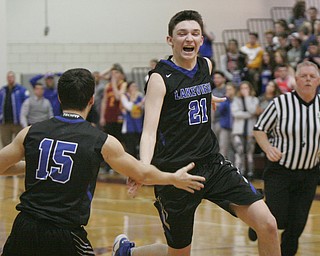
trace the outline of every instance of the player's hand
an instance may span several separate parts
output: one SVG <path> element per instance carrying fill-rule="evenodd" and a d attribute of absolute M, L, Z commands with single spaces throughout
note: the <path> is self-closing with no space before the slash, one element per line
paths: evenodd
<path fill-rule="evenodd" d="M 282 158 L 282 154 L 280 150 L 275 147 L 271 146 L 267 148 L 266 152 L 265 152 L 268 159 L 269 160 L 272 162 L 277 162 Z"/>
<path fill-rule="evenodd" d="M 185 190 L 191 193 L 194 193 L 196 189 L 197 190 L 204 188 L 204 184 L 203 183 L 205 180 L 205 178 L 200 176 L 192 175 L 188 174 L 188 170 L 189 171 L 194 168 L 195 164 L 191 163 L 186 166 L 178 170 L 174 173 L 175 177 L 175 181 L 173 185 L 178 188 L 181 189 Z"/>
<path fill-rule="evenodd" d="M 221 97 L 217 97 L 213 95 L 212 96 L 212 100 L 211 102 L 213 110 L 215 111 L 217 107 L 217 104 L 222 102 L 226 101 L 227 98 L 225 97 L 219 98 Z"/>
<path fill-rule="evenodd" d="M 129 177 L 128 179 L 127 177 L 127 187 L 128 193 L 130 197 L 135 198 L 137 196 L 139 188 L 142 187 L 142 184 L 137 183 Z"/>

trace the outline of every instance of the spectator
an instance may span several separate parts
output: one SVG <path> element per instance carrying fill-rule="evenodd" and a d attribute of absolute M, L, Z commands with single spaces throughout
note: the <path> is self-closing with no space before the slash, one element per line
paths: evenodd
<path fill-rule="evenodd" d="M 220 120 L 220 130 L 219 139 L 220 153 L 228 159 L 233 162 L 234 160 L 234 151 L 233 151 L 231 135 L 233 124 L 233 119 L 231 111 L 231 105 L 236 93 L 236 87 L 237 86 L 230 82 L 226 84 L 226 94 L 227 100 L 225 101 L 220 103 L 219 108 L 215 111 L 219 112 Z"/>
<path fill-rule="evenodd" d="M 320 44 L 320 38 L 319 40 L 320 32 L 320 20 L 316 20 L 314 23 L 314 27 L 313 25 L 314 30 L 314 34 L 317 38 L 317 40 Z"/>
<path fill-rule="evenodd" d="M 305 22 L 298 32 L 299 32 L 299 36 L 302 41 L 301 46 L 301 58 L 302 60 L 305 56 L 306 52 L 308 49 L 309 45 L 311 41 L 316 40 L 316 36 L 310 32 L 312 32 L 312 26 L 310 22 Z"/>
<path fill-rule="evenodd" d="M 156 66 L 159 61 L 158 59 L 154 58 L 155 59 L 151 59 L 149 62 L 150 71 L 151 70 L 153 70 Z"/>
<path fill-rule="evenodd" d="M 1 138 L 2 146 L 4 147 L 11 143 L 13 139 L 22 128 L 20 121 L 20 116 L 21 108 L 23 103 L 29 96 L 29 91 L 23 86 L 17 83 L 16 82 L 15 74 L 12 70 L 7 73 L 7 85 L 3 86 L 0 90 L 0 122 L 1 122 L 0 126 Z"/>
<path fill-rule="evenodd" d="M 288 25 L 291 31 L 291 32 L 295 32 L 299 30 L 299 29 L 302 25 L 307 19 L 306 14 L 306 5 L 305 1 L 296 1 L 292 9 L 292 16 L 289 18 Z"/>
<path fill-rule="evenodd" d="M 93 126 L 97 127 L 99 124 L 100 118 L 99 120 L 99 115 L 95 107 L 93 106 L 90 110 L 87 116 L 86 120 L 92 124 Z"/>
<path fill-rule="evenodd" d="M 264 93 L 267 85 L 269 81 L 273 79 L 273 76 L 275 65 L 273 57 L 270 52 L 266 51 L 265 51 L 263 55 L 263 58 L 259 73 L 260 73 L 259 85 L 258 90 L 258 95 L 260 95 Z"/>
<path fill-rule="evenodd" d="M 295 85 L 295 80 L 293 76 L 289 74 L 288 67 L 287 65 L 283 64 L 282 65 L 278 65 L 276 68 L 276 73 L 277 71 L 278 76 L 275 80 L 275 81 L 278 85 L 282 93 L 290 92 L 294 89 Z"/>
<path fill-rule="evenodd" d="M 316 31 L 314 27 L 315 22 L 318 20 L 318 11 L 316 7 L 313 6 L 309 8 L 307 12 L 308 14 L 308 21 L 311 23 L 312 27 L 312 32 L 310 33 L 315 34 L 316 32 Z"/>
<path fill-rule="evenodd" d="M 258 97 L 259 101 L 259 105 L 257 113 L 258 116 L 266 109 L 269 104 L 273 99 L 281 94 L 283 94 L 282 93 L 277 83 L 273 80 L 272 80 L 268 82 L 265 92 L 260 96 Z"/>
<path fill-rule="evenodd" d="M 224 73 L 220 71 L 215 71 L 213 74 L 214 85 L 214 89 L 212 90 L 212 94 L 217 97 L 224 97 L 226 93 L 226 79 Z M 215 133 L 217 137 L 218 138 L 219 138 L 220 128 L 220 120 L 219 122 L 220 116 L 219 111 L 212 111 L 211 113 L 212 117 L 212 129 Z M 218 110 L 219 108 L 219 103 L 216 104 L 216 109 Z"/>
<path fill-rule="evenodd" d="M 270 80 L 272 81 L 269 81 L 266 87 L 266 89 L 264 93 L 258 97 L 259 101 L 259 104 L 257 110 L 257 116 L 258 116 L 266 109 L 269 104 L 273 99 L 281 94 L 283 94 L 282 93 L 279 87 L 275 81 L 274 80 Z M 259 154 L 263 152 L 260 147 L 259 144 L 255 143 L 255 153 Z"/>
<path fill-rule="evenodd" d="M 47 120 L 53 117 L 53 113 L 52 108 L 50 101 L 43 96 L 44 92 L 43 84 L 37 82 L 33 88 L 34 95 L 24 101 L 22 105 L 20 117 L 20 121 L 23 128 L 41 121 Z"/>
<path fill-rule="evenodd" d="M 275 67 L 277 66 L 282 65 L 286 65 L 288 70 L 289 74 L 294 77 L 295 72 L 293 68 L 293 67 L 290 66 L 288 62 L 287 52 L 283 50 L 279 49 L 275 51 L 274 57 Z M 277 73 L 277 69 L 275 68 L 274 75 L 275 79 L 276 78 L 280 75 Z"/>
<path fill-rule="evenodd" d="M 277 49 L 278 49 L 282 50 L 286 52 L 291 48 L 291 44 L 290 46 L 288 39 L 288 34 L 284 32 L 278 34 L 278 40 L 279 44 Z"/>
<path fill-rule="evenodd" d="M 159 60 L 155 58 L 153 60 L 152 58 L 149 62 L 149 66 L 150 70 L 149 71 L 154 69 L 157 64 Z M 145 82 L 147 82 L 149 78 L 149 74 L 148 73 L 145 77 Z"/>
<path fill-rule="evenodd" d="M 274 42 L 274 38 L 275 34 L 273 30 L 269 30 L 264 33 L 265 37 L 266 44 L 264 48 L 264 50 L 268 52 L 273 55 L 273 54 L 277 48 L 277 46 Z"/>
<path fill-rule="evenodd" d="M 96 71 L 92 72 L 92 74 L 95 79 L 95 89 L 94 96 L 95 102 L 94 100 L 94 105 L 90 110 L 86 119 L 89 122 L 94 126 L 100 128 L 99 121 L 100 123 L 100 116 L 101 102 L 102 100 L 105 87 L 105 82 L 104 84 L 103 79 L 98 71 Z"/>
<path fill-rule="evenodd" d="M 309 42 L 308 51 L 307 49 L 306 55 L 304 59 L 304 61 L 308 60 L 314 63 L 320 68 L 320 46 L 319 48 L 320 43 L 316 40 L 313 40 Z"/>
<path fill-rule="evenodd" d="M 140 91 L 139 93 L 138 87 L 136 83 L 132 81 L 128 83 L 127 89 L 126 93 L 121 95 L 121 102 L 124 108 L 124 119 L 122 127 L 122 132 L 124 136 L 124 142 L 126 150 L 128 153 L 137 158 L 138 158 L 139 154 L 139 149 L 138 147 L 140 143 L 140 139 L 142 131 L 143 121 L 143 112 L 144 96 Z"/>
<path fill-rule="evenodd" d="M 296 31 L 289 36 L 290 43 L 291 45 L 291 49 L 287 51 L 288 62 L 291 67 L 295 69 L 298 63 L 301 59 L 301 40 L 298 33 Z"/>
<path fill-rule="evenodd" d="M 245 75 L 246 67 L 247 55 L 242 52 L 239 50 L 238 41 L 235 39 L 230 39 L 226 48 L 226 54 L 221 56 L 220 58 L 220 62 L 221 70 L 225 75 L 228 80 L 236 84 L 237 85 L 239 85 L 242 79 Z"/>
<path fill-rule="evenodd" d="M 263 49 L 258 42 L 258 34 L 253 32 L 249 33 L 249 41 L 246 45 L 241 47 L 241 51 L 247 55 L 248 57 L 248 61 L 247 65 L 248 71 L 249 72 L 248 77 L 253 86 L 256 93 L 258 92 L 258 91 L 259 69 L 262 63 Z"/>
<path fill-rule="evenodd" d="M 279 47 L 279 42 L 278 35 L 282 33 L 290 34 L 290 30 L 288 26 L 287 21 L 283 19 L 279 19 L 274 23 L 275 35 L 273 39 L 274 44 L 278 47 L 277 48 Z"/>
<path fill-rule="evenodd" d="M 199 56 L 204 57 L 206 57 L 210 59 L 211 60 L 213 60 L 214 54 L 213 50 L 213 46 L 212 44 L 215 38 L 213 33 L 208 31 L 207 31 L 206 27 L 204 27 L 203 36 L 203 43 L 201 46 L 199 50 Z"/>
<path fill-rule="evenodd" d="M 44 78 L 45 83 L 44 94 L 44 98 L 48 99 L 50 102 L 52 106 L 54 116 L 57 116 L 61 114 L 61 110 L 60 103 L 58 99 L 58 95 L 55 81 L 55 77 L 59 77 L 63 74 L 61 73 L 55 73 L 49 72 L 45 74 L 40 74 L 33 77 L 29 80 L 32 86 L 36 86 L 35 85 L 40 79 Z"/>
<path fill-rule="evenodd" d="M 121 95 L 125 93 L 127 85 L 125 78 L 124 72 L 122 68 L 119 64 L 114 64 L 111 69 L 109 75 L 110 73 L 110 82 L 106 86 L 104 92 L 103 98 L 101 104 L 100 121 L 100 125 L 104 130 L 108 134 L 112 135 L 122 142 L 123 140 L 121 132 L 123 120 L 120 101 Z"/>
<path fill-rule="evenodd" d="M 252 132 L 253 127 L 256 121 L 256 117 L 259 101 L 257 97 L 255 97 L 255 92 L 251 84 L 247 81 L 243 81 L 240 85 L 239 90 L 237 94 L 232 103 L 232 112 L 233 120 L 232 139 L 233 147 L 235 151 L 235 166 L 238 167 L 241 173 L 249 178 L 253 178 L 254 172 L 253 154 L 255 149 L 255 141 Z"/>
<path fill-rule="evenodd" d="M 105 87 L 105 81 L 104 83 L 102 76 L 101 78 L 100 72 L 96 71 L 95 71 L 92 73 L 95 79 L 95 92 L 94 97 L 95 95 L 95 101 L 94 105 L 95 111 L 98 115 L 99 119 L 100 117 L 101 104 L 103 97 L 103 95 Z"/>

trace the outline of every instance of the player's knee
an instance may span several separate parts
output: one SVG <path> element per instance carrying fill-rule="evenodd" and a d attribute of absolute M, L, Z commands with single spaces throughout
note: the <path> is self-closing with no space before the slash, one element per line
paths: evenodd
<path fill-rule="evenodd" d="M 256 229 L 259 236 L 259 232 L 260 233 L 271 235 L 277 234 L 277 224 L 276 220 L 273 215 L 270 214 L 267 218 L 265 218 L 263 222 L 260 222 L 258 228 Z"/>

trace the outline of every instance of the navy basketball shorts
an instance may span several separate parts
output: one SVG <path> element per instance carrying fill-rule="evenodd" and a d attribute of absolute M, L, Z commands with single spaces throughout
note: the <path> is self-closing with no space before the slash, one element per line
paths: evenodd
<path fill-rule="evenodd" d="M 171 247 L 177 249 L 183 248 L 191 244 L 192 240 L 194 220 L 195 212 L 202 199 L 206 199 L 216 204 L 231 214 L 235 216 L 234 212 L 230 208 L 231 203 L 238 205 L 249 205 L 264 198 L 240 173 L 235 167 L 220 154 L 216 154 L 209 157 L 200 163 L 196 163 L 195 168 L 188 173 L 201 176 L 206 178 L 203 189 L 192 194 L 184 190 L 178 189 L 173 186 L 155 186 L 155 192 L 156 200 L 154 204 L 159 213 L 165 233 L 167 244 Z"/>
<path fill-rule="evenodd" d="M 3 256 L 57 256 L 94 255 L 94 253 L 91 245 L 87 238 L 87 232 L 81 227 L 71 230 L 60 228 L 53 225 L 48 221 L 42 220 L 38 220 L 25 213 L 20 212 L 15 220 L 10 234 L 3 248 Z"/>

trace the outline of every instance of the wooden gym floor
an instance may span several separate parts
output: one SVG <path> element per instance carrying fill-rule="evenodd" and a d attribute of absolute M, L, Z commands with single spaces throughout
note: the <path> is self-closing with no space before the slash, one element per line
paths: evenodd
<path fill-rule="evenodd" d="M 123 183 L 124 178 L 114 173 L 114 176 L 104 177 L 98 182 L 92 206 L 91 218 L 86 228 L 89 234 L 89 238 L 96 251 L 96 255 L 111 255 L 111 250 L 113 242 L 115 236 L 121 233 L 125 233 L 135 242 L 137 246 L 149 244 L 157 242 L 165 243 L 164 237 L 158 216 L 156 210 L 153 205 L 153 191 L 152 187 L 143 187 L 140 192 L 137 198 L 133 199 L 129 198 L 127 194 L 126 187 Z M 197 211 L 195 222 L 194 235 L 192 247 L 192 256 L 210 256 L 214 255 L 235 256 L 245 256 L 257 255 L 257 243 L 249 241 L 247 234 L 248 227 L 238 219 L 233 217 L 216 206 L 204 200 Z M 2 251 L 2 247 L 10 231 L 14 219 L 17 213 L 15 209 L 19 196 L 24 189 L 23 182 L 23 177 L 0 177 L 0 252 Z M 307 225 L 300 240 L 300 247 L 298 256 L 311 256 L 320 255 L 320 185 L 316 197 L 312 206 Z M 253 182 L 258 189 L 263 187 L 263 182 L 258 180 Z"/>

